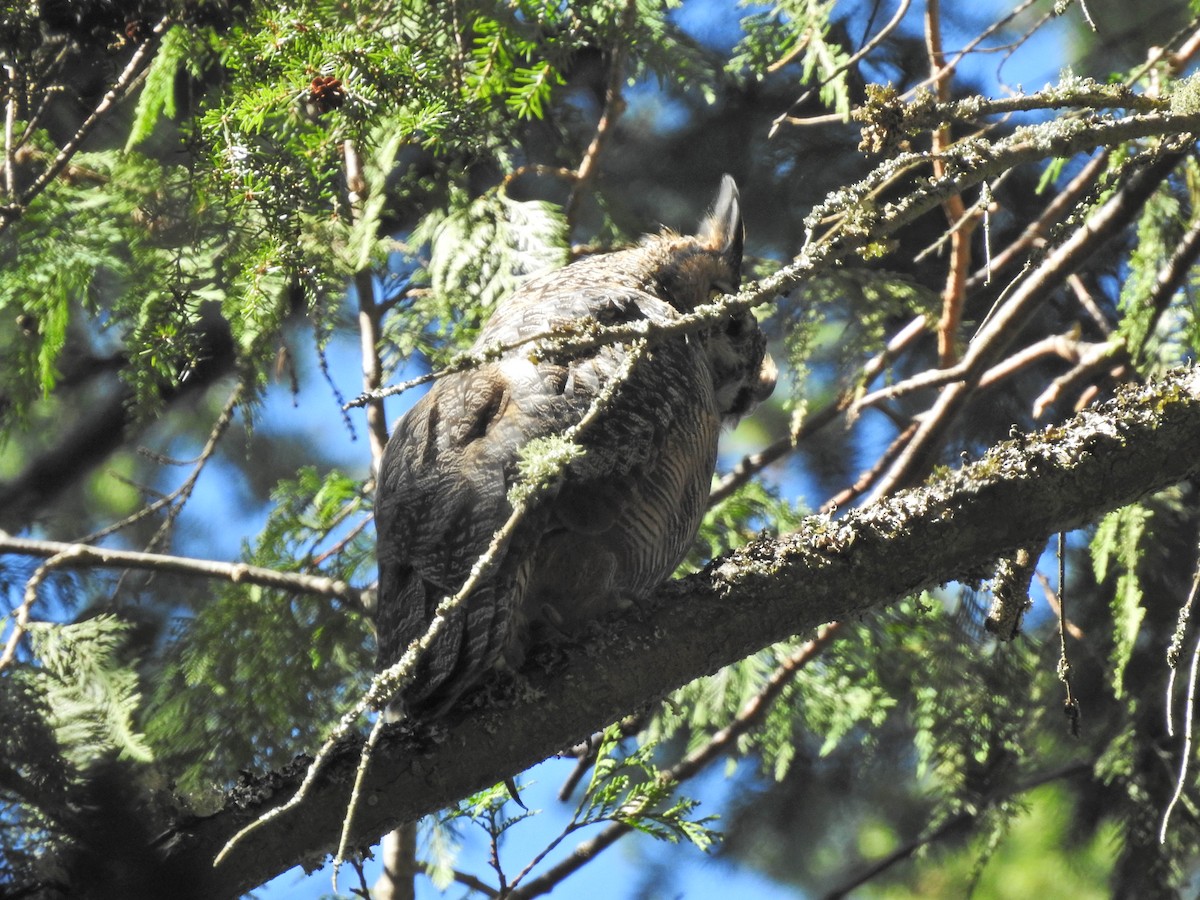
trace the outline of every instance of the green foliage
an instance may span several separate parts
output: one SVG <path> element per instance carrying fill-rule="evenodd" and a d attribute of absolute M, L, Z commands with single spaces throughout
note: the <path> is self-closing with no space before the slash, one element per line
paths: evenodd
<path fill-rule="evenodd" d="M 101 615 L 70 624 L 30 623 L 28 629 L 32 650 L 39 664 L 38 679 L 50 711 L 50 719 L 64 757 L 77 767 L 83 767 L 92 759 L 110 752 L 144 762 L 152 757 L 152 749 L 132 725 L 140 703 L 137 676 L 130 663 L 118 657 L 129 625 L 112 616 Z"/>
<path fill-rule="evenodd" d="M 655 751 L 653 742 L 645 742 L 629 754 L 620 753 L 620 730 L 614 726 L 606 730 L 588 785 L 578 804 L 573 819 L 575 828 L 602 822 L 618 822 L 659 839 L 675 843 L 685 839 L 701 850 L 709 850 L 718 835 L 707 827 L 716 817 L 708 816 L 698 818 L 691 816 L 698 805 L 696 800 L 675 796 L 675 784 L 651 762 Z"/>
<path fill-rule="evenodd" d="M 303 0 L 287 4 L 168 3 L 173 22 L 157 44 L 143 44 L 118 21 L 71 33 L 39 16 L 53 4 L 8 4 L 0 13 L 6 111 L 12 119 L 0 184 L 0 436 L 4 479 L 33 471 L 58 449 L 79 450 L 74 426 L 104 393 L 95 372 L 119 371 L 136 416 L 111 423 L 129 435 L 118 454 L 80 463 L 66 502 L 35 500 L 11 527 L 39 536 L 75 536 L 74 510 L 109 520 L 162 488 L 134 447 L 170 454 L 195 439 L 187 410 L 159 418 L 214 361 L 250 385 L 244 425 L 250 429 L 273 373 L 301 381 L 358 336 L 347 285 L 374 292 L 385 378 L 408 366 L 443 365 L 470 343 L 490 310 L 526 277 L 566 263 L 571 237 L 597 242 L 677 218 L 688 186 L 732 170 L 747 193 L 774 200 L 746 210 L 753 252 L 783 258 L 804 249 L 822 214 L 845 212 L 806 193 L 810 184 L 861 176 L 854 153 L 828 154 L 829 136 L 765 135 L 772 119 L 818 100 L 843 117 L 864 81 L 895 78 L 892 98 L 928 75 L 928 54 L 909 20 L 863 66 L 845 68 L 854 40 L 879 31 L 878 9 L 816 0 L 744 5 L 713 40 L 686 24 L 696 7 L 655 0 L 464 2 Z M 1108 658 L 1112 680 L 1079 678 L 1095 733 L 1064 742 L 1050 626 L 1035 620 L 1015 643 L 998 647 L 981 632 L 978 597 L 957 587 L 841 628 L 812 658 L 798 636 L 677 691 L 632 751 L 609 733 L 588 786 L 556 844 L 582 828 L 618 824 L 707 849 L 715 836 L 666 776 L 672 755 L 704 746 L 787 677 L 772 703 L 728 751 L 730 769 L 750 755 L 779 795 L 832 770 L 885 773 L 840 808 L 800 807 L 836 835 L 913 834 L 965 817 L 982 836 L 915 879 L 923 894 L 1055 892 L 1072 832 L 1096 835 L 1076 852 L 1091 891 L 1109 866 L 1099 841 L 1137 838 L 1156 802 L 1163 747 L 1153 692 L 1132 690 L 1159 635 L 1147 556 L 1178 523 L 1142 505 L 1115 512 L 1097 528 L 1089 553 L 1101 589 L 1082 598 L 1069 617 Z M 246 767 L 272 767 L 313 744 L 358 695 L 371 667 L 371 638 L 363 611 L 241 584 L 206 584 L 191 598 L 162 575 L 142 598 L 156 619 L 175 618 L 174 633 L 130 660 L 128 628 L 109 616 L 31 627 L 21 662 L 0 673 L 0 817 L 0 882 L 44 851 L 89 768 L 106 755 L 153 761 L 186 795 L 211 799 Z M 767 439 L 783 439 L 790 405 L 818 404 L 827 385 L 852 385 L 902 321 L 938 313 L 945 258 L 900 258 L 896 246 L 937 241 L 946 228 L 941 210 L 869 251 L 888 255 L 886 271 L 848 263 L 773 301 L 765 324 L 788 371 L 759 425 Z M 278 481 L 266 525 L 241 551 L 245 562 L 370 585 L 374 576 L 368 480 L 326 470 L 320 447 L 270 434 L 248 454 L 217 457 L 253 488 Z M 1168 298 L 1150 299 L 1198 204 L 1196 163 L 1190 159 L 1152 196 L 1128 241 L 1112 240 L 1111 260 L 1081 274 L 1143 376 L 1196 357 L 1195 273 Z M 713 505 L 684 570 L 799 521 L 796 481 L 841 477 L 784 465 Z M 1047 825 L 1033 828 L 1018 806 L 1029 780 L 1065 758 L 1084 762 L 1124 805 L 1108 825 L 1064 795 L 1030 801 Z M 930 463 L 1024 419 L 1034 365 L 955 421 Z M 902 396 L 864 431 L 855 423 L 796 459 L 840 471 L 921 416 L 919 395 Z M 25 205 L 18 196 L 61 152 L 140 46 L 152 61 L 47 186 Z M 455 823 L 477 821 L 494 843 L 528 821 L 500 786 L 467 801 L 432 830 L 434 848 L 452 843 Z M 1144 165 L 1143 144 L 1110 147 L 1110 167 L 1083 203 L 1042 233 L 1055 244 Z M 996 247 L 1043 213 L 1020 194 L 1029 171 L 994 175 Z M 521 477 L 544 487 L 578 456 L 575 445 L 550 439 L 526 448 Z M 925 183 L 929 170 L 914 167 L 854 194 L 868 219 Z M 1066 291 L 1049 298 L 1014 338 L 1071 333 L 1082 318 Z M 1194 108 L 1194 83 L 1172 83 L 1170 48 L 1156 55 L 1153 76 L 1178 113 Z M 1079 170 L 1077 157 L 1046 164 L 1041 187 L 1053 190 Z M 881 379 L 904 378 L 926 362 L 919 341 Z M 1003 295 L 999 280 L 969 298 L 968 323 Z M 1183 823 L 1162 854 L 1186 861 L 1191 824 Z M 450 852 L 433 852 L 442 886 L 452 878 Z M 135 547 L 145 535 L 134 526 L 113 537 Z M 337 400 L 303 415 L 338 417 Z M 997 118 L 976 147 L 1010 126 Z M 141 709 L 139 677 L 154 691 Z M 239 502 L 222 481 L 219 502 Z"/>
<path fill-rule="evenodd" d="M 111 615 L 100 615 L 72 623 L 30 622 L 27 627 L 31 656 L 0 671 L 0 813 L 6 826 L 0 831 L 0 883 L 18 884 L 39 875 L 47 854 L 57 849 L 74 813 L 72 797 L 96 762 L 115 757 L 147 762 L 153 749 L 134 726 L 140 706 L 139 677 L 125 651 L 130 625 Z"/>
<path fill-rule="evenodd" d="M 1111 604 L 1114 626 L 1114 640 L 1111 659 L 1113 685 L 1117 697 L 1124 696 L 1124 674 L 1131 657 L 1146 611 L 1142 603 L 1143 595 L 1138 569 L 1143 553 L 1142 543 L 1154 512 L 1145 506 L 1138 504 L 1116 510 L 1105 517 L 1097 527 L 1091 545 L 1092 559 L 1096 580 L 1103 583 L 1111 573 L 1117 574 Z"/>
<path fill-rule="evenodd" d="M 476 96 L 482 99 L 500 98 L 510 112 L 521 118 L 540 118 L 554 88 L 564 83 L 562 76 L 551 62 L 536 59 L 545 45 L 535 38 L 526 37 L 515 29 L 506 27 L 499 20 L 481 15 L 474 23 L 474 42 L 467 71 L 467 82 Z M 566 17 L 566 8 L 555 4 L 522 3 L 524 14 L 536 16 L 535 27 L 540 30 L 559 26 Z"/>
<path fill-rule="evenodd" d="M 1128 346 L 1142 354 L 1148 352 L 1153 355 L 1140 361 L 1150 375 L 1160 373 L 1171 366 L 1179 364 L 1181 352 L 1186 352 L 1185 348 L 1172 338 L 1173 317 L 1162 320 L 1150 300 L 1161 268 L 1170 257 L 1183 234 L 1179 200 L 1164 187 L 1158 191 L 1146 206 L 1138 224 L 1138 239 L 1130 258 L 1130 272 L 1122 287 L 1120 303 L 1123 313 L 1120 334 L 1126 338 Z M 1164 330 L 1161 343 L 1154 347 L 1146 347 L 1152 336 L 1152 330 L 1161 326 Z M 1184 315 L 1192 308 L 1190 302 L 1182 306 L 1176 303 L 1175 308 Z"/>
<path fill-rule="evenodd" d="M 726 66 L 733 73 L 747 72 L 759 78 L 789 62 L 798 61 L 801 69 L 801 84 L 815 83 L 821 101 L 844 118 L 849 118 L 850 98 L 847 79 L 849 54 L 836 42 L 830 39 L 830 22 L 836 3 L 831 0 L 782 0 L 772 5 L 769 11 L 755 11 L 740 21 L 744 34 Z M 756 3 L 740 0 L 739 7 L 757 7 Z"/>
<path fill-rule="evenodd" d="M 1083 900 L 1102 900 L 1111 896 L 1108 880 L 1113 861 L 1113 845 L 1119 841 L 1117 828 L 1108 823 L 1083 842 L 1074 831 L 1074 813 L 1078 812 L 1076 801 L 1060 786 L 1046 785 L 1030 792 L 1027 804 L 1011 811 L 1003 826 L 1003 838 L 988 848 L 978 839 L 957 847 L 930 850 L 925 856 L 929 864 L 882 884 L 863 885 L 860 895 L 871 900 L 914 900 L 918 898 L 971 896 L 996 900 L 1019 900 L 1034 896 L 1059 897 L 1068 884 L 1071 897 Z"/>
<path fill-rule="evenodd" d="M 83 307 L 95 313 L 99 283 L 116 281 L 144 287 L 143 277 L 154 267 L 144 231 L 137 226 L 135 216 L 147 192 L 139 185 L 151 164 L 112 153 L 78 154 L 70 178 L 56 180 L 25 214 L 19 241 L 0 244 L 0 317 L 20 324 L 0 337 L 0 387 L 11 402 L 0 407 L 7 424 L 27 413 L 30 403 L 53 390 L 59 378 L 59 359 L 67 344 L 73 309 Z M 112 310 L 113 325 L 127 321 L 133 310 L 126 306 Z M 73 223 L 69 230 L 62 229 L 63 220 Z"/>
<path fill-rule="evenodd" d="M 182 625 L 176 638 L 175 661 L 158 680 L 146 726 L 148 738 L 178 768 L 180 789 L 201 796 L 226 786 L 231 774 L 248 765 L 274 767 L 319 741 L 326 724 L 355 702 L 371 671 L 371 649 L 364 620 L 326 599 L 284 594 L 251 585 L 224 584 Z M 246 552 L 246 561 L 287 571 L 303 571 L 353 582 L 365 580 L 373 562 L 373 543 L 353 520 L 369 513 L 358 483 L 334 471 L 324 476 L 305 466 L 294 481 L 281 483 L 273 493 L 274 509 L 260 537 Z"/>
<path fill-rule="evenodd" d="M 675 795 L 676 784 L 652 761 L 657 751 L 653 742 L 644 742 L 631 752 L 625 752 L 619 727 L 613 726 L 604 732 L 587 784 L 562 831 L 523 869 L 522 878 L 565 838 L 581 830 L 604 825 L 621 825 L 670 843 L 685 841 L 707 852 L 720 836 L 709 827 L 715 816 L 695 817 L 697 801 Z M 539 810 L 524 810 L 510 814 L 514 800 L 506 784 L 499 784 L 464 799 L 438 818 L 431 832 L 436 851 L 430 877 L 448 882 L 446 873 L 454 867 L 455 836 L 464 821 L 484 830 L 491 845 L 492 866 L 512 885 L 516 884 L 505 871 L 500 844 L 510 830 L 539 815 Z"/>
<path fill-rule="evenodd" d="M 175 119 L 177 112 L 175 92 L 177 75 L 196 54 L 198 49 L 193 30 L 176 24 L 166 30 L 160 46 L 148 70 L 125 147 L 129 151 L 147 139 L 153 131 L 161 118 Z"/>
<path fill-rule="evenodd" d="M 448 322 L 487 315 L 500 299 L 510 294 L 526 278 L 567 264 L 567 226 L 561 210 L 552 204 L 539 201 L 515 202 L 502 190 L 495 190 L 470 200 L 459 193 L 447 213 L 439 211 L 426 218 L 410 236 L 414 245 L 428 244 L 429 252 L 426 272 L 432 295 L 417 311 L 423 316 Z"/>

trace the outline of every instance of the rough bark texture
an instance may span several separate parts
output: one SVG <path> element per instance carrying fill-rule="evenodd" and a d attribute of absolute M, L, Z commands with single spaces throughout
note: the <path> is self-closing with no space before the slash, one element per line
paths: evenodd
<path fill-rule="evenodd" d="M 986 578 L 997 558 L 1061 530 L 1081 526 L 1112 510 L 1200 471 L 1200 374 L 1186 369 L 1155 385 L 1125 389 L 1119 398 L 1059 426 L 996 446 L 983 458 L 932 482 L 839 518 L 811 517 L 797 533 L 758 541 L 692 577 L 663 586 L 647 609 L 597 632 L 584 646 L 568 647 L 552 669 L 530 666 L 512 700 L 448 716 L 434 738 L 420 738 L 396 725 L 379 745 L 355 819 L 354 841 L 365 848 L 397 825 L 438 809 L 528 767 L 679 686 L 776 642 L 830 621 L 876 609 L 947 581 Z M 316 866 L 335 847 L 361 742 L 353 741 L 334 758 L 307 801 L 247 837 L 209 877 L 207 896 L 234 897 L 299 862 Z M 206 819 L 175 824 L 163 840 L 176 857 L 198 862 L 212 859 L 233 832 L 293 794 L 303 774 L 302 760 L 290 772 L 274 774 L 232 792 L 227 809 Z"/>

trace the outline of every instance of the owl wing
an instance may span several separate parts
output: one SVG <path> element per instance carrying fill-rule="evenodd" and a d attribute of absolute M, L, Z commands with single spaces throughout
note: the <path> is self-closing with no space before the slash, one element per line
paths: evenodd
<path fill-rule="evenodd" d="M 426 631 L 441 600 L 457 592 L 505 517 L 504 461 L 494 429 L 503 422 L 507 398 L 504 383 L 490 367 L 441 380 L 400 420 L 381 460 L 376 511 L 379 577 L 378 627 L 380 668 L 391 665 Z M 422 654 L 415 677 L 401 695 L 402 705 L 409 709 L 425 706 L 446 682 L 457 681 L 472 659 L 487 657 L 486 641 L 495 611 L 494 586 L 485 582 L 475 592 L 467 606 L 449 612 L 438 636 Z"/>
<path fill-rule="evenodd" d="M 381 668 L 392 664 L 426 631 L 443 599 L 459 590 L 512 512 L 507 495 L 516 478 L 521 449 L 535 438 L 562 434 L 581 420 L 605 386 L 621 372 L 627 349 L 611 344 L 576 359 L 530 361 L 523 347 L 496 362 L 443 378 L 398 422 L 381 464 L 376 513 L 380 575 L 378 626 Z M 563 533 L 586 537 L 605 533 L 624 517 L 630 493 L 614 488 L 645 467 L 661 449 L 672 420 L 669 411 L 661 408 L 649 377 L 674 355 L 689 361 L 695 354 L 665 345 L 649 352 L 667 357 L 638 364 L 600 426 L 584 433 L 585 456 L 571 462 L 566 479 L 536 499 L 509 540 L 497 549 L 492 573 L 477 584 L 465 605 L 450 612 L 436 637 L 422 654 L 414 679 L 399 698 L 406 709 L 440 713 L 498 661 L 520 665 L 528 627 L 525 595 L 542 541 L 552 532 L 561 547 Z M 609 322 L 626 318 L 668 319 L 676 315 L 667 304 L 641 292 L 585 285 L 561 292 L 535 282 L 499 308 L 476 342 L 476 349 L 565 328 L 587 316 Z"/>

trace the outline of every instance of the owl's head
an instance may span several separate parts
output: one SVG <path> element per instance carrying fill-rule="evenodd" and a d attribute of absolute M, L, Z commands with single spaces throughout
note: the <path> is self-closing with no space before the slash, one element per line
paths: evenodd
<path fill-rule="evenodd" d="M 732 177 L 725 174 L 710 212 L 701 223 L 696 236 L 682 236 L 669 232 L 647 237 L 641 246 L 651 262 L 652 282 L 650 292 L 665 299 L 680 312 L 689 312 L 719 295 L 737 291 L 739 287 L 744 241 L 744 234 L 737 187 Z"/>
<path fill-rule="evenodd" d="M 645 238 L 639 248 L 630 252 L 638 261 L 644 281 L 644 289 L 670 303 L 675 309 L 685 313 L 716 298 L 739 290 L 744 241 L 744 232 L 737 186 L 731 176 L 725 176 L 710 210 L 693 236 L 682 236 L 668 232 Z M 766 350 L 766 339 L 752 313 L 747 311 L 724 318 L 701 336 L 712 374 L 717 407 L 723 417 L 735 419 L 745 415 L 773 392 L 776 379 L 776 366 Z"/>

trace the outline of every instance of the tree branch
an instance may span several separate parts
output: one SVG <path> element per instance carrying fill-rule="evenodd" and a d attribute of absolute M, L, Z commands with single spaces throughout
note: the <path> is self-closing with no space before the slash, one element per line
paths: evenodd
<path fill-rule="evenodd" d="M 231 581 L 345 600 L 356 608 L 363 609 L 361 591 L 342 581 L 326 577 L 278 570 L 253 565 L 141 552 L 118 550 L 81 544 L 11 537 L 0 530 L 0 555 L 23 555 L 50 559 L 60 555 L 69 560 L 58 567 L 85 568 L 127 568 L 166 572 Z"/>
<path fill-rule="evenodd" d="M 823 623 L 881 608 L 947 581 L 986 578 L 997 557 L 1060 530 L 1078 528 L 1110 510 L 1200 472 L 1200 457 L 1179 450 L 1200 443 L 1200 373 L 1184 369 L 1156 384 L 1125 387 L 1115 400 L 1081 414 L 1061 427 L 998 445 L 979 460 L 925 488 L 905 491 L 836 520 L 812 516 L 795 535 L 757 541 L 692 577 L 663 586 L 638 614 L 594 632 L 583 646 L 568 646 L 554 669 L 528 666 L 516 700 L 452 713 L 435 732 L 418 735 L 407 725 L 389 727 L 365 780 L 352 839 L 365 846 L 401 822 L 416 819 L 524 769 L 683 684 L 793 635 L 809 632 Z M 362 742 L 357 738 L 336 751 L 305 801 L 244 838 L 204 885 L 206 897 L 234 897 L 298 863 L 315 864 L 334 847 Z M 207 864 L 235 831 L 292 796 L 309 762 L 304 757 L 289 769 L 238 787 L 223 812 L 174 825 L 159 842 L 175 859 Z"/>

